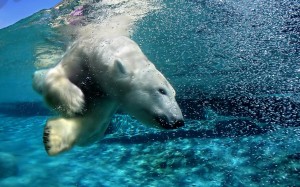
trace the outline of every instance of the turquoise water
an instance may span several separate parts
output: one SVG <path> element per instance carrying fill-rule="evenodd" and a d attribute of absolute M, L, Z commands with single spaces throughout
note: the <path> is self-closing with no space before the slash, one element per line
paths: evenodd
<path fill-rule="evenodd" d="M 171 131 L 160 131 L 144 127 L 129 116 L 121 113 L 115 115 L 105 138 L 88 147 L 77 147 L 71 151 L 56 157 L 49 157 L 44 150 L 42 136 L 45 121 L 54 114 L 44 105 L 41 98 L 31 89 L 31 79 L 32 73 L 50 59 L 55 62 L 73 39 L 62 27 L 54 27 L 59 17 L 69 15 L 82 1 L 69 3 L 59 10 L 42 11 L 7 28 L 0 30 L 0 161 L 0 186 L 96 186 L 213 186 L 300 186 L 300 102 L 299 98 L 300 46 L 300 9 L 298 1 L 276 1 L 186 0 L 166 1 L 156 1 L 163 5 L 161 9 L 150 13 L 137 22 L 132 38 L 138 43 L 149 58 L 169 80 L 177 91 L 177 99 L 186 118 L 185 127 Z M 96 1 L 83 9 L 85 16 L 80 20 L 80 24 L 94 23 L 96 18 L 102 15 Z M 113 11 L 114 6 L 102 8 Z"/>

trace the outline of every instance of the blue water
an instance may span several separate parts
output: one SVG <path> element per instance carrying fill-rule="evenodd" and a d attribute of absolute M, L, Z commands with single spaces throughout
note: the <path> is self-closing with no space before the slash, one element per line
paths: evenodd
<path fill-rule="evenodd" d="M 149 58 L 169 80 L 177 91 L 177 99 L 185 116 L 186 124 L 184 128 L 172 131 L 161 131 L 147 128 L 127 115 L 120 113 L 115 115 L 105 138 L 88 147 L 78 147 L 57 157 L 49 157 L 44 150 L 42 135 L 45 121 L 54 114 L 46 107 L 41 98 L 31 89 L 31 75 L 44 62 L 62 54 L 73 39 L 65 30 L 52 27 L 58 17 L 68 15 L 80 2 L 69 3 L 60 10 L 42 11 L 7 28 L 0 30 L 0 180 L 0 186 L 8 187 L 21 186 L 84 186 L 88 187 L 111 186 L 263 186 L 300 186 L 300 101 L 299 97 L 300 47 L 300 2 L 295 0 L 256 0 L 252 1 L 214 0 L 164 0 L 162 10 L 152 12 L 138 22 L 132 37 L 138 43 Z M 84 25 L 93 22 L 101 10 L 92 4 L 86 7 Z"/>

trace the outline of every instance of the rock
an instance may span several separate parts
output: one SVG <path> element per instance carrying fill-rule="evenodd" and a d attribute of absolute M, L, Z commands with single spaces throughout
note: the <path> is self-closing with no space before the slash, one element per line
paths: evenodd
<path fill-rule="evenodd" d="M 0 153 L 0 179 L 3 178 L 4 178 L 17 175 L 18 171 L 18 167 L 16 158 L 12 154 L 1 152 Z"/>

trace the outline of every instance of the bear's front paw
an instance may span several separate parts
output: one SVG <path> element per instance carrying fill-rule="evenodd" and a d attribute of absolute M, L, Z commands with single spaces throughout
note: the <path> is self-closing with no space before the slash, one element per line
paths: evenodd
<path fill-rule="evenodd" d="M 67 79 L 62 78 L 58 80 L 50 82 L 47 85 L 47 91 L 45 91 L 45 99 L 48 104 L 54 109 L 65 116 L 69 116 L 70 117 L 75 116 L 84 112 L 84 108 L 85 104 L 84 95 L 80 88 L 73 84 Z"/>
<path fill-rule="evenodd" d="M 65 99 L 61 102 L 66 103 L 61 107 L 63 107 L 62 110 L 68 116 L 74 116 L 77 114 L 82 114 L 84 110 L 85 101 L 84 99 L 84 95 L 80 89 L 76 86 L 72 84 L 66 89 L 66 90 L 64 94 L 65 95 Z"/>
<path fill-rule="evenodd" d="M 48 155 L 53 156 L 68 150 L 71 149 L 74 143 L 74 139 L 73 137 L 69 135 L 68 130 L 69 132 L 69 127 L 67 123 L 63 123 L 63 121 L 58 119 L 59 120 L 49 120 L 46 125 L 44 131 L 43 138 L 43 142 Z"/>

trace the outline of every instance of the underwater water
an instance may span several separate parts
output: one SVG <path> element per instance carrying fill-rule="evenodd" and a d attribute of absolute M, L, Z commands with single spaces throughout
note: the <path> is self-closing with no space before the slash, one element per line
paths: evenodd
<path fill-rule="evenodd" d="M 137 21 L 132 37 L 156 66 L 168 79 L 174 87 L 177 93 L 176 97 L 185 117 L 185 127 L 176 130 L 164 131 L 143 127 L 138 121 L 123 113 L 116 113 L 104 139 L 86 147 L 78 147 L 57 157 L 49 157 L 45 152 L 42 140 L 44 125 L 47 119 L 54 115 L 44 104 L 41 97 L 33 91 L 31 84 L 32 74 L 37 69 L 50 66 L 58 60 L 74 38 L 67 25 L 86 25 L 92 23 L 99 23 L 118 8 L 129 2 L 125 0 L 110 6 L 100 6 L 103 1 L 66 1 L 60 9 L 43 10 L 9 27 L 0 30 L 0 186 L 8 187 L 21 186 L 79 186 L 83 187 L 142 186 L 300 186 L 300 54 L 300 3 L 296 0 L 177 0 L 149 1 L 148 7 L 154 7 Z M 84 9 L 77 18 L 74 12 L 82 4 Z"/>

